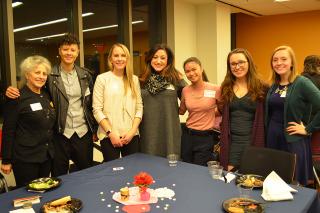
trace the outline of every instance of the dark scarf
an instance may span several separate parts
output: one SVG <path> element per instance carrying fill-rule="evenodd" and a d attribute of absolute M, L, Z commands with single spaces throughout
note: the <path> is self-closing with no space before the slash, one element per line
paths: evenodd
<path fill-rule="evenodd" d="M 166 89 L 170 82 L 169 82 L 162 76 L 156 73 L 152 72 L 151 73 L 151 74 L 147 81 L 146 82 L 144 86 L 144 88 L 150 92 L 150 93 L 154 95 Z"/>

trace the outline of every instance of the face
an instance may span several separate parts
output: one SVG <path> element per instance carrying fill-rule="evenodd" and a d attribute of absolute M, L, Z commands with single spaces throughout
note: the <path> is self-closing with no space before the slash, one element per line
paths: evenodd
<path fill-rule="evenodd" d="M 292 60 L 287 50 L 279 50 L 273 55 L 272 62 L 272 66 L 274 71 L 281 76 L 289 76 L 290 72 L 291 72 Z"/>
<path fill-rule="evenodd" d="M 112 65 L 114 70 L 124 70 L 127 64 L 127 57 L 124 51 L 121 47 L 116 46 L 113 50 L 112 53 L 111 58 L 109 59 Z"/>
<path fill-rule="evenodd" d="M 248 62 L 244 54 L 242 53 L 236 53 L 231 55 L 229 61 L 232 74 L 238 79 L 245 78 L 248 72 Z"/>
<path fill-rule="evenodd" d="M 168 56 L 165 50 L 160 49 L 160 50 L 157 51 L 154 55 L 151 61 L 151 65 L 155 71 L 160 72 L 167 66 L 168 58 Z"/>
<path fill-rule="evenodd" d="M 195 62 L 188 62 L 185 66 L 184 68 L 186 76 L 190 82 L 195 83 L 202 79 L 202 73 L 203 71 L 199 64 L 198 64 Z"/>
<path fill-rule="evenodd" d="M 77 58 L 79 54 L 79 48 L 77 44 L 73 44 L 69 45 L 64 45 L 60 46 L 59 50 L 59 54 L 61 59 L 61 63 L 63 63 L 67 65 L 71 65 L 74 64 L 74 63 Z"/>
<path fill-rule="evenodd" d="M 26 76 L 27 84 L 29 87 L 34 89 L 37 90 L 41 89 L 44 85 L 47 79 L 47 75 L 48 75 L 46 68 L 42 65 L 38 65 L 35 69 L 31 71 L 26 73 Z"/>

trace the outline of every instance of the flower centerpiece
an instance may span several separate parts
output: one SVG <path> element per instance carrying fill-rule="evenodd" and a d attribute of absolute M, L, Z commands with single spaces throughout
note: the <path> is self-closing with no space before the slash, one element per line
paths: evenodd
<path fill-rule="evenodd" d="M 149 185 L 153 184 L 154 181 L 152 176 L 146 172 L 139 172 L 138 174 L 134 176 L 134 180 L 133 184 L 139 187 L 140 193 L 140 199 L 144 201 L 148 201 L 150 198 L 150 194 L 147 190 L 149 186 Z"/>

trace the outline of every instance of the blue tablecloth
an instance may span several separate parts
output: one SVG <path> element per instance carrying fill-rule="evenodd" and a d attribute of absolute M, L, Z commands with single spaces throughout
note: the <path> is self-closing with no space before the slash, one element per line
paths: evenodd
<path fill-rule="evenodd" d="M 120 159 L 109 162 L 84 170 L 67 175 L 61 177 L 63 181 L 60 187 L 42 194 L 41 203 L 33 205 L 36 213 L 45 202 L 67 195 L 83 200 L 83 207 L 80 213 L 91 213 L 122 212 L 123 205 L 112 200 L 112 193 L 117 191 L 129 183 L 132 187 L 133 176 L 141 171 L 145 171 L 151 174 L 154 178 L 156 182 L 150 188 L 168 187 L 174 190 L 176 194 L 174 199 L 169 199 L 159 200 L 157 204 L 150 204 L 151 212 L 195 213 L 223 212 L 222 206 L 222 202 L 227 199 L 238 196 L 238 192 L 234 183 L 226 184 L 222 181 L 212 179 L 206 167 L 199 166 L 181 162 L 178 163 L 177 167 L 169 167 L 166 159 L 139 153 Z M 278 213 L 291 212 L 289 213 L 312 212 L 320 212 L 320 208 L 319 199 L 315 190 L 301 187 L 295 187 L 298 191 L 294 196 L 294 201 L 272 202 L 266 204 L 265 212 Z M 14 209 L 12 205 L 12 200 L 21 197 L 36 195 L 37 193 L 27 192 L 25 188 L 22 188 L 0 195 L 0 212 L 7 212 Z M 261 196 L 261 190 L 254 190 L 252 194 L 252 198 L 259 201 L 264 202 Z M 124 167 L 124 169 L 119 171 L 113 171 L 114 167 Z M 163 209 L 167 206 L 167 210 Z"/>

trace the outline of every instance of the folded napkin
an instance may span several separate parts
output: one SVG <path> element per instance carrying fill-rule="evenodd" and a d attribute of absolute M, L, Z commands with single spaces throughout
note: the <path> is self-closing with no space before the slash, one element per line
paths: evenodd
<path fill-rule="evenodd" d="M 229 183 L 237 176 L 235 175 L 234 174 L 229 172 L 229 174 L 228 172 L 225 176 L 227 184 L 228 183 Z M 223 181 L 225 181 L 224 177 L 220 177 L 219 179 Z"/>
<path fill-rule="evenodd" d="M 272 171 L 266 178 L 263 183 L 263 190 L 261 195 L 265 201 L 274 201 L 289 200 L 293 200 L 293 196 L 290 192 L 296 192 L 298 191 L 294 189 L 289 186 L 286 182 L 282 180 L 278 174 L 276 172 Z"/>

